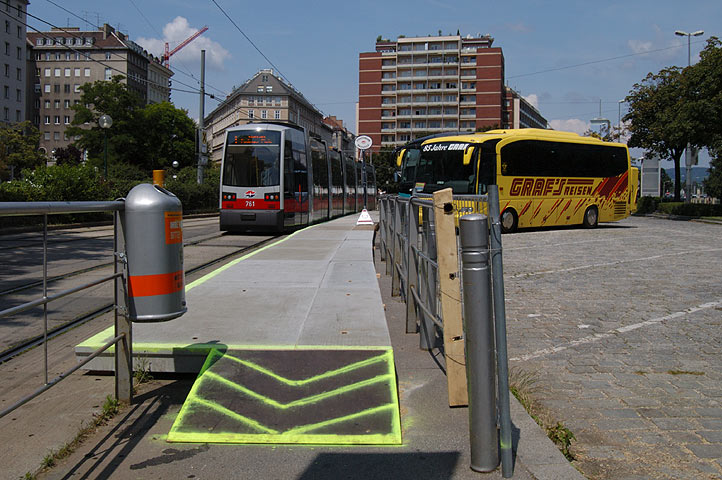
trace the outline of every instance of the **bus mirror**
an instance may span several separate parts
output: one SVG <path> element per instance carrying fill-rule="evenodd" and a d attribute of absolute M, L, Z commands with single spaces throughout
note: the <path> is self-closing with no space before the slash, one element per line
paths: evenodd
<path fill-rule="evenodd" d="M 397 155 L 396 159 L 396 163 L 398 167 L 401 167 L 402 163 L 402 160 L 406 149 L 401 149 Z"/>
<path fill-rule="evenodd" d="M 472 157 L 474 152 L 474 148 L 473 145 L 469 145 L 465 148 L 463 158 L 463 165 L 469 165 L 471 162 Z"/>

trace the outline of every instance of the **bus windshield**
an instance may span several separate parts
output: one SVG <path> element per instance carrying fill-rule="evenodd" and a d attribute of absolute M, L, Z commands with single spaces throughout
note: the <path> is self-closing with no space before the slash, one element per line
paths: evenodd
<path fill-rule="evenodd" d="M 452 188 L 454 194 L 469 194 L 474 193 L 476 174 L 476 161 L 472 161 L 467 165 L 463 164 L 464 149 L 470 144 L 455 142 L 439 142 L 421 146 L 421 154 L 416 165 L 414 192 L 432 193 L 443 188 Z"/>
<path fill-rule="evenodd" d="M 258 132 L 254 131 L 241 131 L 239 132 L 229 132 L 224 162 L 223 177 L 223 184 L 230 186 L 248 187 L 259 186 L 280 186 L 279 164 L 280 158 L 281 132 L 271 131 Z"/>

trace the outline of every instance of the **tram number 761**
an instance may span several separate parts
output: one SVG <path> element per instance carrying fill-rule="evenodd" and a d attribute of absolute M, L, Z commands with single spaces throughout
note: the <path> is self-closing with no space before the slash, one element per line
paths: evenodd
<path fill-rule="evenodd" d="M 255 201 L 253 200 L 245 200 L 244 202 L 244 206 L 247 208 L 254 208 L 255 206 Z"/>

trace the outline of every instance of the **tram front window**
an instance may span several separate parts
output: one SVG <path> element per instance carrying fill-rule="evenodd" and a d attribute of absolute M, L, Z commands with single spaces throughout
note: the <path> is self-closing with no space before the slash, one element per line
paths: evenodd
<path fill-rule="evenodd" d="M 281 133 L 272 131 L 256 132 L 234 132 L 229 134 L 223 173 L 223 185 L 244 187 L 261 186 L 276 186 L 280 184 L 279 166 L 280 162 L 280 143 Z"/>

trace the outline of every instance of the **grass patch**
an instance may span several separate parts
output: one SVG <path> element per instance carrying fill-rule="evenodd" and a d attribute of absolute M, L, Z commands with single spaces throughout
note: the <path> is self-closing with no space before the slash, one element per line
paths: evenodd
<path fill-rule="evenodd" d="M 554 419 L 549 411 L 535 398 L 544 391 L 538 383 L 538 372 L 530 372 L 516 367 L 512 367 L 509 373 L 509 377 L 510 391 L 522 405 L 531 417 L 538 425 L 544 429 L 548 436 L 557 446 L 563 454 L 571 463 L 575 458 L 571 450 L 572 441 L 576 439 L 574 435 L 561 421 Z"/>
<path fill-rule="evenodd" d="M 669 371 L 665 372 L 671 375 L 691 375 L 700 376 L 704 375 L 704 372 L 696 371 L 673 370 L 667 370 Z"/>
<path fill-rule="evenodd" d="M 135 370 L 133 375 L 134 375 L 135 384 L 133 388 L 134 388 L 134 393 L 138 386 L 149 382 L 153 380 L 153 377 L 151 373 L 151 364 L 147 357 L 140 357 L 137 361 Z"/>

